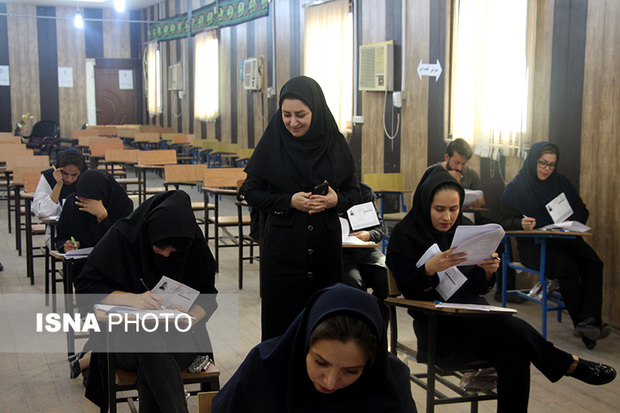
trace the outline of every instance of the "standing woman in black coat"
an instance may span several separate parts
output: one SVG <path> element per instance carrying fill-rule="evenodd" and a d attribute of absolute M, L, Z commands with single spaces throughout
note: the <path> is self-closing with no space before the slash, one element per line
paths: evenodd
<path fill-rule="evenodd" d="M 340 281 L 342 271 L 341 232 L 338 214 L 350 208 L 359 197 L 359 182 L 351 152 L 328 107 L 323 93 L 317 82 L 305 76 L 299 76 L 288 81 L 281 90 L 278 110 L 271 120 L 245 169 L 248 175 L 245 185 L 245 198 L 250 205 L 267 213 L 261 260 L 262 340 L 282 335 L 315 291 Z M 327 192 L 322 195 L 312 193 L 314 186 L 328 182 Z"/>

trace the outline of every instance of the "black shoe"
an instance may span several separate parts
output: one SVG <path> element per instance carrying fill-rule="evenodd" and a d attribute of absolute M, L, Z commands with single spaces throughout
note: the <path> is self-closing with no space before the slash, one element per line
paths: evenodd
<path fill-rule="evenodd" d="M 76 359 L 70 362 L 70 378 L 73 379 L 78 377 L 81 373 L 80 365 L 79 363 L 79 359 Z"/>
<path fill-rule="evenodd" d="M 575 362 L 577 365 L 574 371 L 568 375 L 591 385 L 601 385 L 606 384 L 614 380 L 616 376 L 616 371 L 613 367 L 598 363 L 581 359 Z"/>
<path fill-rule="evenodd" d="M 574 337 L 579 337 L 586 338 L 593 341 L 606 337 L 610 334 L 612 328 L 608 325 L 597 325 L 593 323 L 589 323 L 585 321 L 581 321 L 583 322 L 578 323 L 573 332 Z"/>
<path fill-rule="evenodd" d="M 3 266 L 1 262 L 0 265 L 0 271 L 3 271 Z"/>
<path fill-rule="evenodd" d="M 588 338 L 584 337 L 582 337 L 582 341 L 588 350 L 591 350 L 595 348 L 597 343 L 593 340 L 589 340 Z"/>

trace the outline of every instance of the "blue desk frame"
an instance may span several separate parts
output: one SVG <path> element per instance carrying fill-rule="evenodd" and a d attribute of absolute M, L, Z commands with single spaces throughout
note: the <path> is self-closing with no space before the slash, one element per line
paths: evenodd
<path fill-rule="evenodd" d="M 551 311 L 557 311 L 557 322 L 561 322 L 562 310 L 566 309 L 560 294 L 555 292 L 550 295 L 547 294 L 547 280 L 545 276 L 547 245 L 547 240 L 551 238 L 557 238 L 572 239 L 585 234 L 579 233 L 569 233 L 549 231 L 507 231 L 503 240 L 504 246 L 504 252 L 502 255 L 502 263 L 503 267 L 502 278 L 502 306 L 506 307 L 506 297 L 511 294 L 515 294 L 529 300 L 537 303 L 542 306 L 542 334 L 546 339 L 547 333 L 547 313 Z M 539 270 L 535 270 L 524 266 L 513 264 L 511 260 L 511 250 L 510 237 L 521 238 L 534 238 L 535 244 L 539 244 L 541 249 Z M 542 290 L 542 299 L 539 300 L 528 295 L 529 290 L 507 290 L 507 278 L 508 268 L 516 269 L 532 273 L 539 275 L 540 283 L 545 286 Z"/>

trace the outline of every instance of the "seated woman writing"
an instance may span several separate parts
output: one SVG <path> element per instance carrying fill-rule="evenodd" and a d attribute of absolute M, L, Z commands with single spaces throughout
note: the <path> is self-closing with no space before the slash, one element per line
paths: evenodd
<path fill-rule="evenodd" d="M 305 310 L 301 312 L 283 335 L 263 342 L 251 350 L 243 363 L 214 399 L 212 409 L 214 413 L 239 413 L 260 411 L 273 413 L 286 412 L 416 412 L 409 381 L 409 369 L 404 363 L 387 351 L 386 325 L 380 301 L 368 293 L 339 283 L 314 293 Z"/>
<path fill-rule="evenodd" d="M 129 216 L 118 221 L 97 244 L 91 253 L 81 274 L 74 280 L 81 312 L 92 311 L 92 306 L 97 303 L 129 306 L 147 310 L 159 310 L 163 298 L 151 291 L 164 276 L 193 288 L 201 293 L 192 306 L 184 311 L 194 317 L 193 328 L 182 339 L 196 344 L 194 348 L 203 348 L 208 339 L 205 323 L 215 309 L 214 295 L 217 291 L 214 284 L 215 262 L 200 228 L 196 223 L 189 196 L 184 191 L 170 191 L 155 196 L 145 201 Z M 141 412 L 188 412 L 180 371 L 188 366 L 195 357 L 197 352 L 179 350 L 177 336 L 156 333 L 148 334 L 148 340 L 138 341 L 135 348 L 123 354 L 115 354 L 116 366 L 122 369 L 137 371 L 137 385 Z M 101 407 L 106 408 L 105 354 L 91 358 L 90 373 L 85 396 Z M 144 351 L 142 345 L 159 346 L 160 343 L 170 351 L 162 352 Z M 129 341 L 133 338 L 130 333 L 112 338 Z"/>
<path fill-rule="evenodd" d="M 545 206 L 562 196 L 570 207 L 570 216 L 566 219 L 586 223 L 589 215 L 585 205 L 574 187 L 567 178 L 558 172 L 559 148 L 555 145 L 548 142 L 536 142 L 531 148 L 518 175 L 507 185 L 501 199 L 501 225 L 508 230 L 529 230 L 542 227 L 555 222 Z M 602 322 L 603 263 L 591 246 L 580 237 L 572 239 L 548 239 L 547 247 L 545 274 L 548 279 L 557 278 L 564 303 L 574 324 L 573 336 L 580 337 L 588 349 L 594 349 L 597 340 L 607 337 L 611 331 L 611 327 Z M 530 238 L 518 238 L 519 259 L 528 267 L 538 270 L 540 261 L 540 247 Z"/>
<path fill-rule="evenodd" d="M 482 359 L 490 362 L 498 371 L 498 412 L 526 412 L 528 407 L 530 380 L 530 364 L 532 364 L 551 381 L 555 382 L 567 375 L 593 385 L 606 384 L 615 378 L 616 372 L 612 367 L 584 360 L 559 349 L 545 339 L 528 323 L 516 317 L 505 314 L 491 314 L 484 317 L 439 318 L 437 328 L 437 364 L 442 367 L 455 367 Z M 442 167 L 434 167 L 425 172 L 415 192 L 412 209 L 391 233 L 387 256 L 387 264 L 393 273 L 400 291 L 408 299 L 429 301 L 444 300 L 437 290 L 440 281 L 438 273 L 454 266 L 466 277 L 466 282 L 446 301 L 458 303 L 489 304 L 479 295 L 488 293 L 489 281 L 499 265 L 496 253 L 477 266 L 459 266 L 465 259 L 463 254 L 451 254 L 454 249 L 449 249 L 456 229 L 464 221 L 461 212 L 464 196 L 463 187 Z M 414 328 L 418 341 L 418 361 L 426 362 L 428 317 L 421 313 L 410 310 L 410 314 L 414 319 Z M 420 266 L 415 265 L 434 243 L 442 250 Z"/>

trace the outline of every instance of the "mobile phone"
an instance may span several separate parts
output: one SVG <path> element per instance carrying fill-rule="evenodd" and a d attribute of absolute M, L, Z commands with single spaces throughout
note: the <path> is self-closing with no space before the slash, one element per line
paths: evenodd
<path fill-rule="evenodd" d="M 323 196 L 328 194 L 329 183 L 325 180 L 324 182 L 318 185 L 316 185 L 312 191 L 312 194 L 317 195 L 323 195 Z"/>

